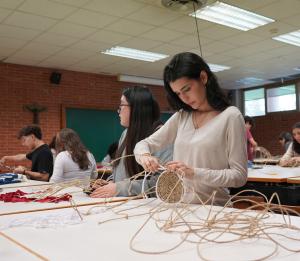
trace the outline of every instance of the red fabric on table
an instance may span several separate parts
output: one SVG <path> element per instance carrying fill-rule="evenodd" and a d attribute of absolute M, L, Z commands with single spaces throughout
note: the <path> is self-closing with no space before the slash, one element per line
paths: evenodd
<path fill-rule="evenodd" d="M 29 194 L 20 190 L 18 190 L 14 192 L 3 193 L 5 194 L 0 194 L 0 201 L 9 202 L 30 202 L 35 201 L 33 202 L 50 203 L 57 203 L 63 201 L 69 201 L 72 197 L 71 195 L 66 193 L 61 196 L 49 196 L 41 199 L 31 198 L 27 198 L 26 195 Z"/>

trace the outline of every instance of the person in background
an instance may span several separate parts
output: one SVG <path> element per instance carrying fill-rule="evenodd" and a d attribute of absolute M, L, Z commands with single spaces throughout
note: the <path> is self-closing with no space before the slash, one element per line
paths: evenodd
<path fill-rule="evenodd" d="M 179 173 L 183 178 L 184 187 L 191 189 L 184 194 L 183 202 L 192 203 L 208 202 L 207 204 L 223 205 L 230 199 L 228 187 L 241 187 L 247 182 L 247 159 L 245 127 L 242 115 L 236 107 L 230 106 L 215 77 L 208 65 L 201 57 L 193 53 L 186 52 L 175 55 L 164 70 L 164 87 L 167 92 L 169 103 L 177 112 L 158 130 L 149 137 L 137 143 L 134 152 L 136 159 L 143 167 L 147 171 L 155 172 L 160 166 L 159 162 L 154 153 L 170 144 L 174 144 L 173 161 L 167 162 L 166 167 L 170 170 Z M 213 203 L 210 197 L 216 191 Z"/>
<path fill-rule="evenodd" d="M 42 133 L 41 128 L 37 125 L 28 125 L 23 128 L 19 131 L 18 137 L 21 141 L 21 144 L 26 147 L 30 151 L 26 154 L 19 154 L 12 156 L 5 156 L 1 158 L 0 163 L 3 164 L 10 161 L 17 163 L 17 162 L 21 162 L 27 159 L 32 162 L 30 171 L 23 166 L 19 166 L 14 169 L 14 172 L 17 173 L 26 175 L 30 179 L 42 181 L 48 181 L 52 174 L 53 168 L 53 157 L 48 145 L 43 142 L 42 137 Z"/>
<path fill-rule="evenodd" d="M 96 162 L 93 155 L 89 152 L 81 141 L 79 135 L 73 130 L 68 128 L 64 128 L 57 134 L 56 139 L 56 149 L 57 155 L 55 160 L 53 174 L 50 179 L 51 182 L 61 182 L 73 180 L 84 180 L 85 185 L 89 184 L 90 178 L 95 179 L 97 175 L 96 168 Z"/>
<path fill-rule="evenodd" d="M 148 136 L 158 129 L 161 126 L 159 105 L 148 88 L 143 86 L 136 86 L 125 89 L 121 97 L 119 109 L 118 111 L 121 125 L 126 128 L 120 137 L 118 149 L 116 153 L 116 158 L 125 156 L 129 156 L 116 161 L 113 167 L 113 174 L 112 172 L 113 181 L 103 186 L 94 185 L 95 191 L 90 195 L 94 197 L 131 196 L 140 194 L 143 190 L 145 191 L 155 186 L 159 173 L 155 173 L 144 183 L 142 179 L 136 180 L 130 180 L 130 177 L 143 171 L 143 169 L 135 160 L 132 154 L 136 143 Z M 172 147 L 170 146 L 166 148 L 163 148 L 155 154 L 159 159 L 161 163 L 171 160 L 172 156 Z"/>
<path fill-rule="evenodd" d="M 56 135 L 54 135 L 50 142 L 48 146 L 49 146 L 50 149 L 53 156 L 53 163 L 54 163 L 56 156 L 56 147 L 55 149 L 56 145 Z"/>
<path fill-rule="evenodd" d="M 293 140 L 290 144 L 286 152 L 280 160 L 279 165 L 282 166 L 288 166 L 299 165 L 300 163 L 300 122 L 298 122 L 293 126 L 292 130 Z"/>
<path fill-rule="evenodd" d="M 113 142 L 109 147 L 107 151 L 107 155 L 105 156 L 101 162 L 101 164 L 105 166 L 106 165 L 110 164 L 111 161 L 115 159 L 115 155 L 118 148 L 118 142 Z"/>
<path fill-rule="evenodd" d="M 284 148 L 285 152 L 287 151 L 290 144 L 292 143 L 293 139 L 292 135 L 288 132 L 281 132 L 279 136 L 279 142 L 282 146 Z"/>
<path fill-rule="evenodd" d="M 246 129 L 247 146 L 248 164 L 250 164 L 251 165 L 253 160 L 255 149 L 258 145 L 256 141 L 254 139 L 251 133 L 251 128 L 254 127 L 254 119 L 249 116 L 244 116 L 245 125 Z"/>

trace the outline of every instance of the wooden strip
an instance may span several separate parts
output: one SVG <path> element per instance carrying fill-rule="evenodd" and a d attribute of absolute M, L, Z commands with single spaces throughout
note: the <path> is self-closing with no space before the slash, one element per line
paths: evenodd
<path fill-rule="evenodd" d="M 12 238 L 0 231 L 0 235 L 10 241 L 22 248 L 28 252 L 35 256 L 41 260 L 45 261 L 49 261 L 50 260 L 46 258 L 29 248 Z"/>
<path fill-rule="evenodd" d="M 287 179 L 287 183 L 294 184 L 300 184 L 300 177 L 299 176 L 297 177 L 291 177 Z"/>
<path fill-rule="evenodd" d="M 253 159 L 253 163 L 258 164 L 267 164 L 274 165 L 278 164 L 280 160 L 279 159 L 275 159 L 261 158 L 256 158 L 258 159 Z"/>
<path fill-rule="evenodd" d="M 261 177 L 249 177 L 248 176 L 247 181 L 260 182 L 268 182 L 279 183 L 283 183 L 287 182 L 287 178 L 277 178 Z"/>
<path fill-rule="evenodd" d="M 51 208 L 36 209 L 28 210 L 15 211 L 11 212 L 1 213 L 0 216 L 12 215 L 17 214 L 31 213 L 32 212 L 46 211 L 60 209 L 69 208 L 73 208 L 74 206 L 72 205 L 66 205 L 64 206 L 59 206 Z M 82 203 L 76 204 L 75 207 L 89 206 L 92 205 L 99 205 L 103 204 L 119 202 L 126 201 L 132 199 L 137 199 L 137 197 L 128 197 L 130 198 L 112 199 L 108 201 L 94 202 L 86 203 Z"/>

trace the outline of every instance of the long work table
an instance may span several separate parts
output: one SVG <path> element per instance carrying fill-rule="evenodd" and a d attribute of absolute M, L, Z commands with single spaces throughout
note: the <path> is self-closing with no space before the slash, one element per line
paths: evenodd
<path fill-rule="evenodd" d="M 279 260 L 292 261 L 300 259 L 300 253 L 286 250 L 264 236 L 257 238 L 259 231 L 252 237 L 242 240 L 236 240 L 237 219 L 230 229 L 227 222 L 234 216 L 238 215 L 245 220 L 240 223 L 240 229 L 247 229 L 246 221 L 252 218 L 256 220 L 250 227 L 257 225 L 267 233 L 277 233 L 274 239 L 291 249 L 300 251 L 299 232 L 285 226 L 276 227 L 276 224 L 284 224 L 285 220 L 281 215 L 268 213 L 264 215 L 257 211 L 249 211 L 213 206 L 163 204 L 156 199 L 144 199 L 118 203 L 108 203 L 97 207 L 85 206 L 78 207 L 77 212 L 72 209 L 54 209 L 50 211 L 19 214 L 0 216 L 0 261 L 19 261 L 46 260 L 57 261 L 106 260 L 115 261 L 124 260 L 139 261 L 143 260 L 171 261 L 194 260 L 221 260 L 256 260 L 269 256 L 268 260 Z M 300 217 L 291 217 L 290 221 L 293 226 L 300 227 Z M 288 236 L 296 238 L 298 240 L 288 240 Z"/>
<path fill-rule="evenodd" d="M 293 206 L 300 206 L 300 167 L 288 168 L 290 167 L 283 167 L 275 165 L 261 165 L 255 166 L 254 164 L 254 168 L 248 168 L 248 177 L 246 185 L 240 188 L 231 188 L 231 194 L 234 194 L 243 190 L 256 190 L 262 193 L 270 199 L 274 193 L 278 194 L 281 205 L 282 204 Z M 256 193 L 248 192 L 244 195 L 254 195 Z M 276 198 L 274 203 L 279 203 Z"/>
<path fill-rule="evenodd" d="M 259 168 L 249 168 L 248 171 L 248 181 L 261 182 L 268 182 L 281 183 L 286 182 L 290 178 L 299 177 L 300 179 L 300 167 L 290 168 L 278 166 L 270 165 L 260 165 Z"/>

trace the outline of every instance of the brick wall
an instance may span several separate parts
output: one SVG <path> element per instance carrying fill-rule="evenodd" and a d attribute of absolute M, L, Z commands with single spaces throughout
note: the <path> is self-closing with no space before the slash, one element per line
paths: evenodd
<path fill-rule="evenodd" d="M 1 122 L 0 127 L 0 157 L 4 155 L 10 155 L 26 151 L 15 137 L 20 128 L 27 124 L 32 123 L 32 113 L 23 109 L 23 105 L 30 104 L 35 102 L 43 106 L 47 106 L 47 111 L 40 114 L 40 121 L 44 136 L 45 142 L 49 142 L 51 138 L 61 127 L 61 104 L 73 104 L 98 108 L 109 109 L 116 109 L 118 105 L 122 88 L 132 85 L 128 83 L 118 82 L 116 76 L 107 76 L 103 75 L 59 70 L 62 74 L 62 79 L 59 85 L 51 84 L 49 81 L 50 74 L 54 71 L 52 69 L 10 64 L 0 63 L 0 118 Z M 256 126 L 252 132 L 254 137 L 260 145 L 268 149 L 273 155 L 282 154 L 283 151 L 278 142 L 278 136 L 281 131 L 291 131 L 291 127 L 295 122 L 300 121 L 300 112 L 280 112 L 261 117 L 256 117 Z M 161 86 L 152 86 L 151 89 L 161 105 L 161 110 L 168 110 L 168 106 L 165 98 L 165 94 Z"/>
<path fill-rule="evenodd" d="M 42 129 L 44 137 L 44 141 L 48 143 L 52 137 L 61 127 L 61 104 L 73 104 L 98 108 L 109 109 L 116 109 L 119 103 L 121 92 L 123 88 L 131 85 L 130 83 L 118 82 L 116 77 L 96 74 L 59 70 L 62 74 L 62 78 L 59 85 L 51 84 L 49 80 L 52 69 L 2 63 L 0 63 L 0 118 L 1 122 L 0 127 L 0 158 L 4 155 L 12 155 L 18 153 L 22 153 L 26 151 L 20 144 L 16 137 L 17 132 L 25 125 L 32 123 L 33 116 L 31 112 L 23 109 L 24 104 L 36 103 L 47 107 L 47 111 L 40 113 L 40 125 Z M 163 87 L 159 86 L 149 86 L 159 102 L 162 110 L 167 110 L 168 106 L 165 97 Z"/>
<path fill-rule="evenodd" d="M 279 145 L 278 138 L 279 134 L 283 131 L 287 131 L 291 133 L 291 128 L 295 123 L 300 121 L 300 112 L 282 112 L 272 113 L 262 117 L 258 117 L 254 118 L 255 120 L 255 127 L 252 132 L 253 137 L 257 141 L 259 145 L 264 147 L 270 151 L 272 155 L 279 155 L 284 153 L 284 149 Z"/>

